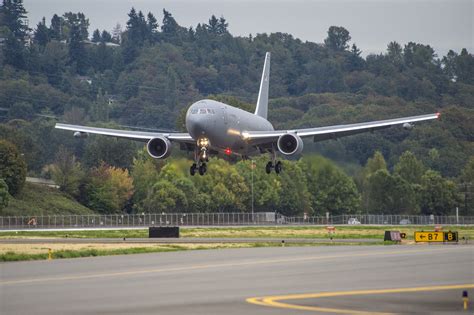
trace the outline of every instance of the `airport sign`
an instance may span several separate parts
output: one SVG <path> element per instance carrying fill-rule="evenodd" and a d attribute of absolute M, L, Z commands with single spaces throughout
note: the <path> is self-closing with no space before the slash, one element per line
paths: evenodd
<path fill-rule="evenodd" d="M 444 242 L 444 232 L 415 232 L 415 242 Z"/>
<path fill-rule="evenodd" d="M 449 231 L 450 232 L 425 232 L 421 231 L 423 232 L 415 232 L 414 236 L 415 242 L 457 242 L 458 240 L 458 233 Z"/>

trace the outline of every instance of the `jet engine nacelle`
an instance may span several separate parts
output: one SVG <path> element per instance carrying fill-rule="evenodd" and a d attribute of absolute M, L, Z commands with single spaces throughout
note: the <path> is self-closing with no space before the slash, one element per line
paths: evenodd
<path fill-rule="evenodd" d="M 163 137 L 158 137 L 150 140 L 147 144 L 147 150 L 150 156 L 156 159 L 163 159 L 168 157 L 171 153 L 171 144 L 169 140 L 167 138 Z"/>
<path fill-rule="evenodd" d="M 282 135 L 278 138 L 277 143 L 278 150 L 283 154 L 286 155 L 296 155 L 301 153 L 303 149 L 303 141 L 298 135 L 290 133 L 289 133 Z"/>
<path fill-rule="evenodd" d="M 74 132 L 73 136 L 76 138 L 86 138 L 88 137 L 88 133 L 76 131 L 77 132 Z"/>
<path fill-rule="evenodd" d="M 414 125 L 410 123 L 406 122 L 408 123 L 404 123 L 403 126 L 403 127 L 405 130 L 409 130 L 413 129 Z"/>

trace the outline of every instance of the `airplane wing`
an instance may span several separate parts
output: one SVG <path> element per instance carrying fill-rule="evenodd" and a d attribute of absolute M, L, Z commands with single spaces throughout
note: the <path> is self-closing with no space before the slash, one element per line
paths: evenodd
<path fill-rule="evenodd" d="M 440 113 L 416 116 L 360 123 L 343 125 L 338 125 L 322 127 L 301 129 L 265 131 L 252 131 L 242 132 L 242 137 L 249 142 L 257 144 L 272 142 L 277 140 L 282 135 L 289 133 L 296 134 L 302 138 L 313 137 L 314 142 L 316 142 L 331 139 L 335 139 L 346 136 L 366 132 L 388 128 L 395 125 L 401 125 L 408 124 L 411 128 L 411 123 L 428 120 L 437 119 L 440 117 Z"/>
<path fill-rule="evenodd" d="M 151 132 L 137 131 L 123 130 L 104 128 L 90 127 L 57 123 L 54 128 L 73 131 L 82 134 L 96 134 L 121 138 L 123 138 L 140 141 L 147 141 L 153 138 L 160 137 L 164 137 L 172 141 L 184 143 L 195 143 L 194 139 L 187 133 L 165 133 Z"/>

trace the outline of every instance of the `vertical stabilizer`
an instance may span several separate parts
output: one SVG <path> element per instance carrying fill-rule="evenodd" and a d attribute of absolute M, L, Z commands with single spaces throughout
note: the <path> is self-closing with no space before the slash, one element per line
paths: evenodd
<path fill-rule="evenodd" d="M 268 105 L 269 86 L 270 64 L 271 52 L 266 52 L 265 60 L 261 79 L 260 88 L 256 107 L 255 114 L 264 118 L 267 119 Z"/>

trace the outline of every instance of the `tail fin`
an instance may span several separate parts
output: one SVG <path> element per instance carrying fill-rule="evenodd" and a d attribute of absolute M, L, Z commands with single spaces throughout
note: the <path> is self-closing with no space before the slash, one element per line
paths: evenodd
<path fill-rule="evenodd" d="M 266 119 L 267 118 L 268 106 L 269 84 L 270 67 L 270 63 L 271 53 L 267 52 L 265 57 L 265 61 L 262 74 L 259 93 L 256 107 L 255 114 L 262 117 Z"/>

